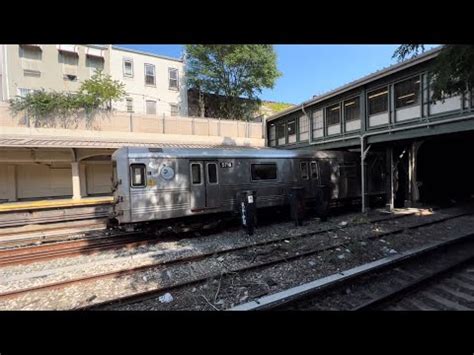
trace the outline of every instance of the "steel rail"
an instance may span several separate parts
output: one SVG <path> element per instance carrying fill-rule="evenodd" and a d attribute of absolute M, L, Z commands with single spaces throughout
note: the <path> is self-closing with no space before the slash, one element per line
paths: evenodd
<path fill-rule="evenodd" d="M 152 238 L 146 238 L 142 241 L 133 240 L 127 241 L 113 241 L 114 238 L 132 235 L 144 235 L 140 232 L 119 233 L 114 236 L 101 236 L 68 241 L 64 241 L 36 246 L 20 247 L 22 248 L 0 250 L 0 267 L 15 264 L 25 264 L 42 260 L 48 260 L 57 257 L 66 257 L 89 253 L 95 251 L 99 251 L 131 245 L 138 242 L 142 243 L 152 242 Z M 312 232 L 304 233 L 279 239 L 273 240 L 274 241 L 312 236 L 312 235 L 350 227 L 349 223 L 347 226 L 339 226 L 327 228 Z M 375 223 L 394 220 L 400 218 L 411 216 L 418 212 L 411 212 L 406 214 L 373 219 L 368 221 L 368 223 Z M 251 244 L 257 246 L 262 245 L 259 243 Z M 106 242 L 110 243 L 107 245 L 100 245 Z M 90 244 L 91 240 L 94 244 Z"/>
<path fill-rule="evenodd" d="M 244 245 L 236 248 L 229 248 L 217 251 L 211 251 L 196 255 L 149 264 L 127 269 L 118 270 L 84 277 L 16 290 L 0 293 L 0 300 L 19 296 L 30 292 L 61 288 L 69 285 L 97 280 L 112 277 L 129 275 L 138 272 L 150 269 L 163 267 L 176 264 L 205 259 L 206 257 L 219 255 L 233 252 L 257 246 L 264 246 L 289 239 L 301 237 L 307 237 L 327 232 L 327 230 L 321 230 L 319 231 L 306 233 L 299 235 L 284 237 L 277 239 Z M 346 245 L 351 242 L 346 241 L 327 246 L 314 248 L 305 252 L 251 265 L 246 266 L 222 273 L 222 275 L 250 270 L 268 266 L 312 255 Z M 218 277 L 221 273 L 210 273 L 190 281 L 181 282 L 170 286 L 143 292 L 108 301 L 103 302 L 88 306 L 86 308 L 101 306 L 132 300 L 153 294 L 204 281 L 213 277 Z M 460 217 L 473 213 L 471 212 L 465 212 L 460 214 L 449 216 L 435 220 L 397 229 L 392 231 L 382 233 L 365 238 L 363 240 L 381 238 L 385 236 L 402 232 L 408 229 L 413 229 L 444 222 L 451 219 Z M 334 229 L 343 229 L 341 228 L 331 228 Z"/>
<path fill-rule="evenodd" d="M 351 309 L 351 311 L 363 311 L 376 309 L 382 305 L 388 303 L 393 302 L 399 299 L 413 291 L 422 287 L 427 284 L 464 265 L 474 260 L 474 256 L 470 256 L 462 258 L 451 264 L 449 264 L 441 269 L 430 273 L 424 277 L 418 278 L 396 289 L 383 294 L 369 301 Z"/>
<path fill-rule="evenodd" d="M 461 243 L 474 237 L 474 233 L 470 232 L 454 239 L 446 241 L 434 243 L 428 246 L 420 247 L 362 265 L 292 288 L 267 296 L 262 297 L 256 300 L 230 308 L 229 310 L 234 311 L 276 310 L 285 308 L 292 304 L 305 300 L 322 292 L 347 283 L 352 282 L 358 279 L 397 265 L 406 261 L 410 261 L 455 244 Z M 371 304 L 367 303 L 368 307 Z"/>
<path fill-rule="evenodd" d="M 211 278 L 221 277 L 238 272 L 243 272 L 270 266 L 298 259 L 337 248 L 349 243 L 347 242 L 342 242 L 334 245 L 314 248 L 305 252 L 299 252 L 294 255 L 288 255 L 282 258 L 236 268 L 222 272 L 209 273 L 190 281 L 180 282 L 173 285 L 129 295 L 111 300 L 98 303 L 88 306 L 77 308 L 80 309 L 94 309 L 119 303 L 134 303 L 156 297 L 156 294 L 176 289 L 185 286 L 190 286 L 204 281 Z M 185 261 L 181 259 L 170 261 L 170 263 L 176 263 L 199 259 L 202 259 L 206 256 L 223 254 L 250 247 L 256 245 L 250 245 L 237 248 L 209 253 L 201 256 L 191 257 Z M 410 229 L 417 228 L 436 223 L 440 223 L 456 217 L 450 215 L 447 219 L 429 222 L 410 227 Z M 369 237 L 364 239 L 376 239 L 387 235 L 402 232 L 408 228 L 401 228 L 395 231 L 389 232 L 378 235 Z M 275 243 L 275 241 L 271 241 L 260 244 L 262 245 Z M 155 265 L 150 265 L 150 268 L 159 267 L 160 263 Z M 282 240 L 289 238 L 283 238 Z"/>

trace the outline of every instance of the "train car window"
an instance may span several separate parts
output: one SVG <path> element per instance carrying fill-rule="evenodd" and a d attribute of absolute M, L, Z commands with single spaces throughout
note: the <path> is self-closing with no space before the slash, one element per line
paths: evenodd
<path fill-rule="evenodd" d="M 252 180 L 272 180 L 276 179 L 277 175 L 277 168 L 276 164 L 251 164 L 251 174 Z"/>
<path fill-rule="evenodd" d="M 311 178 L 315 179 L 319 178 L 318 177 L 317 165 L 316 162 L 311 162 Z"/>
<path fill-rule="evenodd" d="M 307 162 L 302 162 L 300 163 L 300 167 L 301 175 L 302 179 L 308 180 L 309 179 L 309 175 L 308 166 Z"/>
<path fill-rule="evenodd" d="M 213 163 L 208 163 L 207 167 L 208 171 L 208 180 L 209 184 L 216 184 L 218 183 L 217 176 L 217 164 Z"/>
<path fill-rule="evenodd" d="M 201 184 L 201 165 L 196 163 L 192 163 L 191 165 L 192 183 L 193 184 Z"/>
<path fill-rule="evenodd" d="M 131 182 L 131 187 L 145 187 L 146 185 L 146 178 L 145 180 L 146 172 L 146 168 L 145 164 L 131 164 L 130 166 Z"/>
<path fill-rule="evenodd" d="M 357 178 L 357 172 L 355 164 L 351 164 L 353 165 L 341 165 L 340 168 L 340 175 L 342 175 L 346 177 L 347 178 L 351 178 L 353 179 Z"/>

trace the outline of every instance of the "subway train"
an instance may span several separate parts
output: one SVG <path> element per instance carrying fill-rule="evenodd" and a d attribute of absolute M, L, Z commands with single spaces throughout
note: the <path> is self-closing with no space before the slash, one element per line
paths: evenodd
<path fill-rule="evenodd" d="M 250 190 L 255 192 L 255 205 L 257 209 L 288 205 L 291 188 L 298 187 L 304 190 L 304 202 L 307 208 L 314 208 L 318 214 L 324 215 L 332 202 L 343 203 L 360 199 L 360 154 L 351 152 L 300 150 L 285 150 L 265 148 L 219 148 L 202 149 L 123 147 L 114 152 L 112 156 L 113 170 L 113 187 L 115 199 L 113 218 L 114 224 L 129 226 L 162 222 L 168 223 L 172 220 L 184 217 L 209 215 L 219 213 L 239 213 L 239 203 L 242 192 Z M 368 195 L 372 197 L 383 197 L 385 193 L 384 162 L 377 157 L 371 160 L 371 177 L 367 185 Z"/>

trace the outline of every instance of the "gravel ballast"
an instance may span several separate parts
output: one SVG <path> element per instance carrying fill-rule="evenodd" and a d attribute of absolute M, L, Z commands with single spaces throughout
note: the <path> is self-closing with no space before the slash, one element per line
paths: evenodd
<path fill-rule="evenodd" d="M 4 292 L 106 272 L 175 259 L 265 241 L 272 241 L 285 237 L 289 239 L 217 257 L 212 257 L 168 267 L 159 267 L 134 274 L 88 282 L 84 284 L 68 286 L 62 289 L 33 292 L 25 296 L 0 301 L 0 309 L 71 309 L 104 301 L 134 293 L 166 287 L 198 277 L 210 276 L 206 282 L 170 291 L 172 302 L 162 303 L 159 299 L 128 305 L 110 307 L 120 309 L 224 309 L 262 295 L 272 293 L 402 250 L 441 238 L 440 230 L 462 232 L 474 228 L 474 217 L 462 217 L 439 224 L 424 228 L 422 232 L 416 229 L 377 240 L 364 240 L 368 237 L 408 225 L 443 217 L 444 211 L 430 216 L 414 216 L 368 225 L 365 217 L 355 213 L 336 217 L 327 222 L 320 222 L 315 219 L 308 221 L 305 226 L 297 228 L 290 222 L 280 223 L 260 228 L 251 238 L 240 230 L 229 231 L 204 237 L 183 239 L 178 241 L 160 243 L 115 251 L 109 251 L 98 254 L 53 260 L 29 265 L 4 267 L 2 271 L 0 290 Z M 343 242 L 347 245 L 307 257 L 260 270 L 220 276 L 224 272 L 247 265 L 264 261 L 304 252 L 312 248 L 334 245 Z M 299 240 L 291 236 L 334 227 L 338 229 Z M 338 228 L 344 222 L 348 223 L 345 228 Z"/>

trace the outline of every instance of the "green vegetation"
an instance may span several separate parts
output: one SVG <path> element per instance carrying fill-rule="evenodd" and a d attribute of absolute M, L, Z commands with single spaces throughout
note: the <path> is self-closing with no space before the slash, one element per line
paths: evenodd
<path fill-rule="evenodd" d="M 433 79 L 432 85 L 433 91 L 432 100 L 442 100 L 448 96 L 461 94 L 471 91 L 474 86 L 474 45 L 444 45 L 436 59 L 434 61 L 430 69 Z M 393 56 L 399 59 L 399 61 L 403 60 L 410 55 L 415 56 L 424 51 L 424 45 L 416 44 L 404 44 L 397 49 Z"/>
<path fill-rule="evenodd" d="M 295 105 L 281 102 L 273 102 L 265 101 L 262 103 L 262 107 L 263 106 L 271 110 L 271 111 L 278 112 L 282 111 L 291 107 Z"/>
<path fill-rule="evenodd" d="M 110 110 L 112 101 L 121 99 L 126 94 L 124 90 L 124 84 L 116 80 L 112 80 L 111 76 L 105 74 L 101 71 L 97 71 L 91 78 L 84 81 L 77 92 L 72 93 L 68 92 L 48 92 L 43 89 L 31 92 L 24 97 L 17 96 L 10 100 L 10 108 L 14 115 L 25 111 L 36 126 L 54 126 L 59 122 L 63 127 L 67 127 L 73 122 L 78 122 L 71 116 L 76 116 L 81 113 L 85 114 L 86 118 L 92 119 L 97 111 L 104 110 Z"/>
<path fill-rule="evenodd" d="M 203 93 L 218 95 L 224 97 L 219 102 L 219 116 L 225 118 L 246 120 L 251 118 L 253 113 L 257 111 L 261 102 L 257 95 L 261 93 L 263 88 L 273 88 L 277 78 L 281 75 L 276 66 L 276 53 L 271 45 L 186 45 L 187 73 L 187 83 L 189 87 L 197 89 L 200 94 L 200 100 L 203 101 Z M 202 112 L 205 105 L 201 102 L 200 106 Z"/>

